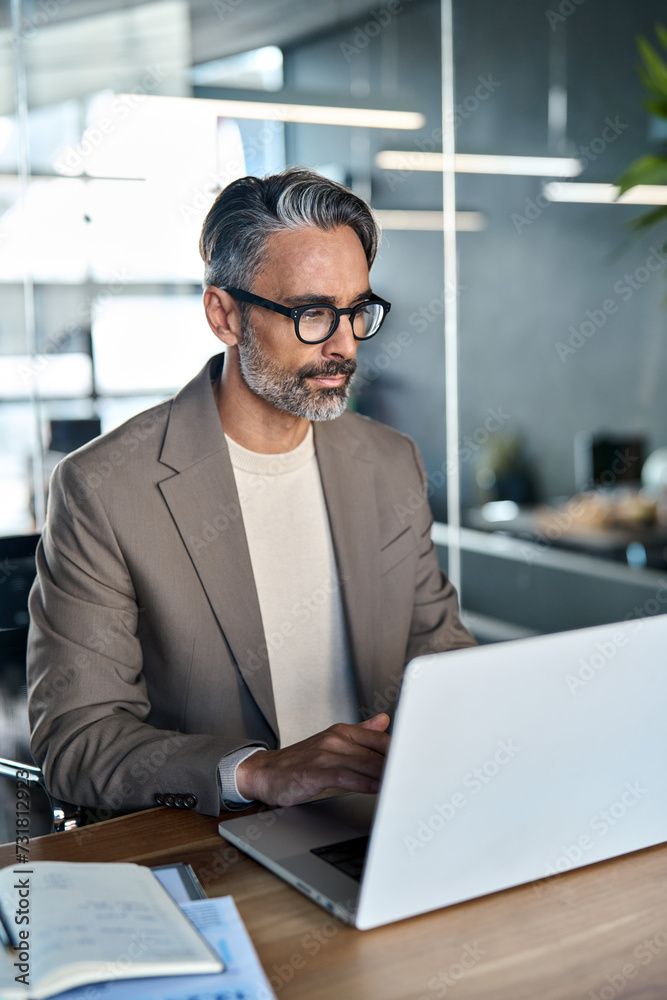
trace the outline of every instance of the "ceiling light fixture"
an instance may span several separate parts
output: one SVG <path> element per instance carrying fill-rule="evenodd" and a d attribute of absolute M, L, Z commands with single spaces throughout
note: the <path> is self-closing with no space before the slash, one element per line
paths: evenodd
<path fill-rule="evenodd" d="M 373 209 L 373 212 L 383 229 L 390 230 L 443 231 L 443 212 L 436 210 L 399 210 Z M 482 213 L 474 211 L 456 211 L 456 230 L 462 232 L 478 232 L 486 227 L 486 219 Z"/>
<path fill-rule="evenodd" d="M 567 183 L 551 182 L 544 185 L 544 195 L 549 201 L 556 202 L 650 205 L 667 205 L 667 185 L 637 185 L 617 198 L 619 189 L 616 185 L 601 183 Z"/>
<path fill-rule="evenodd" d="M 455 153 L 453 157 L 453 169 L 458 173 L 560 177 L 574 177 L 580 173 L 583 165 L 580 160 L 574 158 Z M 425 171 L 440 172 L 445 169 L 446 159 L 443 153 L 437 152 L 385 150 L 377 153 L 375 164 L 382 169 L 404 171 Z M 452 162 L 448 162 L 449 170 Z"/>
<path fill-rule="evenodd" d="M 408 130 L 421 129 L 425 123 L 424 115 L 418 112 L 371 108 L 294 103 L 284 103 L 268 100 L 264 101 L 231 99 L 176 97 L 156 95 L 141 95 L 140 108 L 149 112 L 152 107 L 180 109 L 189 106 L 198 111 L 210 110 L 212 114 L 221 117 L 322 125 Z M 137 105 L 137 95 L 119 94 L 118 98 L 129 103 L 131 108 L 133 102 Z"/>

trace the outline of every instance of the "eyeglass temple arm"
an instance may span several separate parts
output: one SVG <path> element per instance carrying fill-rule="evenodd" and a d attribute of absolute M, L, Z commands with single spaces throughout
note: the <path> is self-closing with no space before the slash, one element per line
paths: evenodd
<path fill-rule="evenodd" d="M 221 290 L 224 290 L 236 297 L 251 304 L 255 304 L 290 317 L 294 315 L 294 310 L 252 293 L 239 289 L 223 285 Z"/>

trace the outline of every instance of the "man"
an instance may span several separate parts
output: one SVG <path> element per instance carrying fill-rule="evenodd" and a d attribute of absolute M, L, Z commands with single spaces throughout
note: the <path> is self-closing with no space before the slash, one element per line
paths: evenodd
<path fill-rule="evenodd" d="M 212 815 L 256 801 L 289 806 L 330 790 L 376 792 L 388 746 L 388 727 L 405 665 L 415 655 L 471 645 L 475 641 L 460 622 L 455 591 L 440 570 L 430 535 L 432 521 L 423 462 L 411 438 L 346 409 L 359 343 L 379 330 L 390 305 L 370 290 L 369 275 L 379 238 L 369 206 L 347 189 L 305 169 L 291 169 L 270 177 L 237 179 L 220 193 L 205 219 L 199 248 L 205 263 L 204 305 L 210 329 L 225 346 L 181 392 L 63 458 L 51 477 L 47 523 L 37 550 L 37 577 L 30 596 L 28 686 L 32 749 L 53 794 L 71 803 L 123 811 L 163 803 Z"/>

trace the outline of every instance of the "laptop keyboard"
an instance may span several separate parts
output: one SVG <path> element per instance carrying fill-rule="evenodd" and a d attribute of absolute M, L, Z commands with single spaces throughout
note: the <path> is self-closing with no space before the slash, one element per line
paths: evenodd
<path fill-rule="evenodd" d="M 369 841 L 369 836 L 365 835 L 322 847 L 311 849 L 312 853 L 355 880 L 360 882 Z"/>

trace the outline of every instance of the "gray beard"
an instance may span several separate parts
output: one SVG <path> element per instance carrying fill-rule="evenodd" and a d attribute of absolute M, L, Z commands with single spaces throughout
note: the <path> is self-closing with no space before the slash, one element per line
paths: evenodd
<path fill-rule="evenodd" d="M 266 356 L 250 323 L 245 323 L 238 347 L 241 376 L 250 390 L 277 408 L 293 415 L 313 421 L 332 420 L 340 416 L 346 408 L 354 375 L 343 385 L 312 389 L 304 374 L 286 372 L 280 365 Z M 351 375 L 356 367 L 355 361 L 341 363 L 335 372 L 330 370 L 328 374 L 342 374 Z"/>

